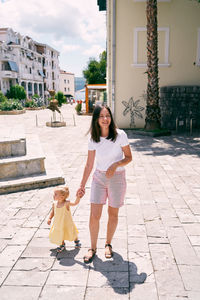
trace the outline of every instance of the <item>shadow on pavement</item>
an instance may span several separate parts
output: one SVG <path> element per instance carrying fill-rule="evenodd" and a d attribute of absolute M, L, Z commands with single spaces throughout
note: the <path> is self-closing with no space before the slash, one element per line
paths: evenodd
<path fill-rule="evenodd" d="M 99 272 L 104 276 L 105 276 L 107 280 L 107 284 L 118 294 L 126 294 L 130 292 L 135 286 L 135 284 L 143 284 L 147 278 L 147 274 L 143 272 L 139 274 L 138 275 L 137 269 L 137 265 L 132 262 L 124 260 L 121 255 L 115 252 L 113 252 L 113 256 L 112 258 L 105 261 L 102 260 L 97 256 L 96 255 L 90 267 L 92 270 Z"/>
<path fill-rule="evenodd" d="M 51 249 L 51 256 L 56 256 L 58 261 L 61 266 L 71 267 L 77 264 L 81 265 L 85 270 L 85 268 L 94 271 L 95 273 L 90 274 L 89 279 L 89 285 L 93 285 L 94 279 L 97 284 L 102 284 L 98 281 L 100 280 L 98 273 L 106 277 L 106 283 L 105 285 L 112 288 L 116 294 L 127 294 L 134 289 L 136 284 L 143 284 L 147 278 L 147 274 L 143 272 L 138 275 L 138 269 L 136 265 L 132 262 L 123 259 L 121 255 L 113 251 L 113 258 L 103 261 L 100 257 L 96 255 L 91 263 L 87 264 L 75 259 L 80 250 L 80 249 L 65 250 L 61 253 L 57 254 L 55 249 Z"/>
<path fill-rule="evenodd" d="M 190 155 L 194 155 L 200 157 L 200 135 L 191 136 L 183 135 L 175 135 L 163 137 L 155 137 L 136 135 L 132 133 L 127 131 L 128 138 L 130 139 L 130 145 L 133 150 L 140 152 L 140 151 L 147 155 L 157 156 L 161 156 L 170 155 L 175 157 L 179 156 L 183 154 Z"/>

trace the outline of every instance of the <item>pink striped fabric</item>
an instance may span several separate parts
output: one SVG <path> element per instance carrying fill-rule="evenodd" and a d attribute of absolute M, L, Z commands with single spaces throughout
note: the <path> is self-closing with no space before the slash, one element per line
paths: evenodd
<path fill-rule="evenodd" d="M 93 178 L 91 188 L 90 202 L 96 204 L 106 204 L 106 201 L 108 197 L 108 205 L 112 207 L 117 208 L 121 207 L 124 203 L 124 199 L 126 191 L 126 185 L 125 170 L 115 172 L 114 176 L 110 178 L 106 178 L 106 172 L 96 170 L 93 175 Z"/>

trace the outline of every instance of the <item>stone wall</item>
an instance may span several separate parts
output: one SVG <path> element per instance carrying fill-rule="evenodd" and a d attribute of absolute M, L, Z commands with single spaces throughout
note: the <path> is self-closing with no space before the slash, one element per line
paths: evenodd
<path fill-rule="evenodd" d="M 175 130 L 177 125 L 179 129 L 185 130 L 189 128 L 190 120 L 193 119 L 193 127 L 200 128 L 200 86 L 167 86 L 160 88 L 160 97 L 161 119 L 161 124 L 162 128 L 166 128 L 171 130 Z"/>

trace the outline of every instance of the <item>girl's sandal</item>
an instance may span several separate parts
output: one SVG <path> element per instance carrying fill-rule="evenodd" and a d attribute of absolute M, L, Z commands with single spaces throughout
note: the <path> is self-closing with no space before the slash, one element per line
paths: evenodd
<path fill-rule="evenodd" d="M 75 248 L 80 248 L 81 246 L 80 240 L 76 240 L 74 241 L 75 245 Z"/>
<path fill-rule="evenodd" d="M 60 245 L 60 246 L 56 248 L 57 253 L 61 253 L 65 248 L 65 244 L 64 244 Z"/>
<path fill-rule="evenodd" d="M 105 256 L 108 260 L 109 259 L 113 256 L 112 245 L 107 243 L 106 245 L 105 243 L 105 248 L 107 248 L 105 251 Z"/>
<path fill-rule="evenodd" d="M 83 257 L 84 261 L 84 263 L 88 263 L 92 262 L 93 259 L 96 253 L 96 248 L 95 250 L 91 248 L 89 249 L 88 250 L 88 254 L 86 255 Z M 92 255 L 89 254 L 90 252 Z"/>

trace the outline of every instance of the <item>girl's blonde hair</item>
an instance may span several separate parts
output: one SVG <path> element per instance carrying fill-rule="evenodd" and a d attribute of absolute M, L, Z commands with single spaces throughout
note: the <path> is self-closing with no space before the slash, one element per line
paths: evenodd
<path fill-rule="evenodd" d="M 66 198 L 64 199 L 68 198 L 69 194 L 69 188 L 66 186 L 62 187 L 59 187 L 54 190 L 55 191 L 59 192 Z"/>

